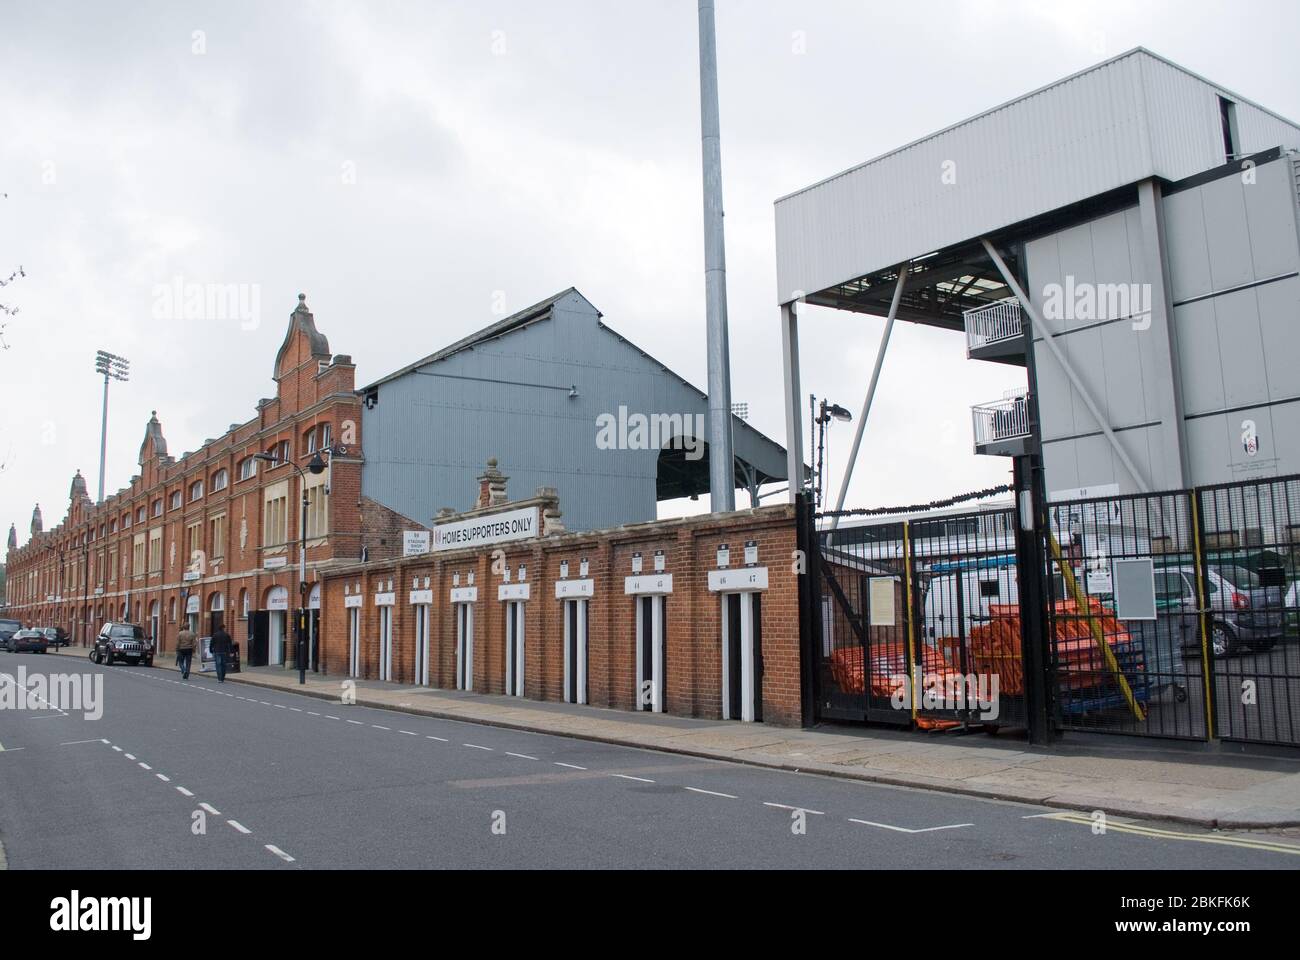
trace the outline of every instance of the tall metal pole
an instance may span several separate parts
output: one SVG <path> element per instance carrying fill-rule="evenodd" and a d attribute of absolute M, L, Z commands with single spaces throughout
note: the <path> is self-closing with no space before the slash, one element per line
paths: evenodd
<path fill-rule="evenodd" d="M 712 0 L 699 0 L 699 23 L 705 267 L 706 289 L 709 428 L 710 498 L 712 512 L 730 512 L 734 510 L 735 477 L 731 429 L 732 425 L 724 239 L 719 111 L 714 6 Z"/>
<path fill-rule="evenodd" d="M 309 500 L 306 485 L 305 476 L 299 468 L 302 511 L 300 530 L 299 572 L 300 576 L 300 602 L 298 622 L 297 649 L 297 662 L 299 677 L 299 684 L 305 684 L 306 662 L 306 627 L 308 596 L 308 586 L 306 576 L 306 561 L 307 539 L 306 532 Z"/>
<path fill-rule="evenodd" d="M 108 395 L 109 389 L 109 377 L 106 372 L 104 379 L 101 434 L 101 453 L 97 503 L 102 503 L 104 499 L 105 475 L 106 443 Z"/>

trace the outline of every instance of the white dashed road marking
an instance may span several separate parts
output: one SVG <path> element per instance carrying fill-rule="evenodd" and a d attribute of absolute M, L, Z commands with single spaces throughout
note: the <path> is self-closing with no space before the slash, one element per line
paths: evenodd
<path fill-rule="evenodd" d="M 738 799 L 737 796 L 724 793 L 687 786 L 685 789 L 692 792 L 724 798 L 733 799 Z"/>
<path fill-rule="evenodd" d="M 538 760 L 538 758 L 531 756 L 518 753 L 506 752 L 506 755 L 523 759 L 532 760 Z"/>
<path fill-rule="evenodd" d="M 553 762 L 557 765 L 572 769 L 581 770 L 586 771 L 588 768 L 578 765 L 561 762 Z"/>
<path fill-rule="evenodd" d="M 251 833 L 251 831 L 238 822 L 232 819 L 228 819 L 227 823 L 232 827 L 241 833 L 246 835 Z"/>
<path fill-rule="evenodd" d="M 265 844 L 266 849 L 287 862 L 294 862 L 294 858 L 272 844 Z"/>
<path fill-rule="evenodd" d="M 848 818 L 850 822 L 856 823 L 907 834 L 917 834 L 975 826 L 970 823 L 958 824 L 916 829 L 911 829 L 875 822 L 852 818 Z"/>
<path fill-rule="evenodd" d="M 463 746 L 470 748 L 482 750 L 487 751 L 493 751 L 494 748 L 468 743 L 464 743 Z"/>
<path fill-rule="evenodd" d="M 824 812 L 814 810 L 806 808 L 775 803 L 768 802 L 764 802 L 765 806 L 794 811 L 799 811 L 810 814 L 817 815 L 825 815 Z"/>
<path fill-rule="evenodd" d="M 176 786 L 176 790 L 184 796 L 191 798 L 195 795 L 190 791 L 184 787 L 180 786 Z"/>
<path fill-rule="evenodd" d="M 611 774 L 611 776 L 618 778 L 646 783 L 655 783 L 655 781 L 650 779 L 620 774 Z"/>
<path fill-rule="evenodd" d="M 205 802 L 201 802 L 199 806 L 208 813 L 215 816 L 221 816 L 220 812 L 209 804 Z"/>

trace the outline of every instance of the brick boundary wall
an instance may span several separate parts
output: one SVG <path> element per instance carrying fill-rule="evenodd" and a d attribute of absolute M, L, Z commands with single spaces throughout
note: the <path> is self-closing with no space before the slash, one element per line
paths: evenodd
<path fill-rule="evenodd" d="M 624 593 L 624 578 L 631 575 L 633 553 L 642 553 L 645 573 L 652 573 L 655 551 L 664 550 L 665 572 L 673 575 L 674 591 L 666 599 L 666 713 L 714 720 L 721 718 L 721 596 L 708 590 L 708 571 L 716 569 L 716 551 L 723 542 L 731 547 L 731 569 L 743 566 L 745 541 L 757 541 L 759 566 L 768 568 L 769 585 L 761 601 L 762 713 L 764 722 L 797 727 L 802 719 L 801 702 L 798 579 L 794 559 L 797 543 L 794 507 L 781 505 L 731 513 L 653 522 L 601 531 L 556 535 L 517 543 L 347 565 L 322 575 L 322 670 L 341 679 L 348 673 L 348 618 L 344 595 L 361 592 L 360 677 L 378 678 L 379 614 L 373 599 L 391 583 L 397 599 L 393 610 L 393 680 L 405 684 L 415 684 L 415 614 L 408 597 L 414 583 L 433 592 L 430 620 L 430 686 L 455 687 L 455 619 L 449 596 L 456 573 L 465 587 L 470 570 L 479 589 L 474 608 L 474 690 L 486 693 L 505 693 L 505 604 L 497 598 L 503 560 L 516 583 L 519 564 L 526 565 L 530 596 L 525 606 L 525 698 L 554 701 L 563 700 L 563 602 L 554 596 L 562 560 L 569 563 L 569 579 L 579 579 L 580 559 L 587 558 L 595 590 L 588 609 L 588 685 L 590 705 L 632 710 L 636 704 L 635 598 Z"/>

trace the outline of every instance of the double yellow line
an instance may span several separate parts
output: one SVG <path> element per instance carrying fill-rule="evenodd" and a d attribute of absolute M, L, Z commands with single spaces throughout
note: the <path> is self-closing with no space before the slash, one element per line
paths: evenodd
<path fill-rule="evenodd" d="M 1108 818 L 1105 829 L 1108 833 L 1112 831 L 1160 839 L 1185 841 L 1223 845 L 1300 856 L 1300 846 L 1253 838 L 1196 833 L 1190 833 L 1126 823 L 1116 823 Z M 1041 818 L 1093 827 L 1095 822 L 1091 817 L 1077 813 L 1066 812 Z"/>

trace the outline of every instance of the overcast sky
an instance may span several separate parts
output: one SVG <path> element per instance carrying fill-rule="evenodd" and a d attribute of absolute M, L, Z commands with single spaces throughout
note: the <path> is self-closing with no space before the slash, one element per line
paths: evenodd
<path fill-rule="evenodd" d="M 602 311 L 608 324 L 701 387 L 706 385 L 696 10 L 695 0 L 369 3 L 4 3 L 0 3 L 0 194 L 0 279 L 21 265 L 28 275 L 0 291 L 0 302 L 20 309 L 3 330 L 0 521 L 15 521 L 25 542 L 33 503 L 41 502 L 48 528 L 64 517 L 70 478 L 79 467 L 96 489 L 101 382 L 92 371 L 97 347 L 131 358 L 132 381 L 112 391 L 107 468 L 109 493 L 130 481 L 149 412 L 157 408 L 173 455 L 252 417 L 257 398 L 273 395 L 272 364 L 298 293 L 303 292 L 334 352 L 354 355 L 362 385 L 513 311 L 574 285 Z M 775 198 L 1134 46 L 1143 45 L 1291 118 L 1300 118 L 1300 5 L 1290 2 L 1132 2 L 717 0 L 733 400 L 748 402 L 753 424 L 784 443 L 772 211 Z M 1017 369 L 966 361 L 961 335 L 903 324 L 896 330 L 848 504 L 862 506 L 908 503 L 1004 481 L 1010 461 L 972 455 L 968 408 L 1024 381 Z M 801 327 L 804 389 L 858 409 L 884 321 L 809 308 Z M 257 321 L 158 317 L 156 289 L 176 282 L 241 285 L 259 300 Z M 831 468 L 838 479 L 853 427 L 835 426 Z"/>

